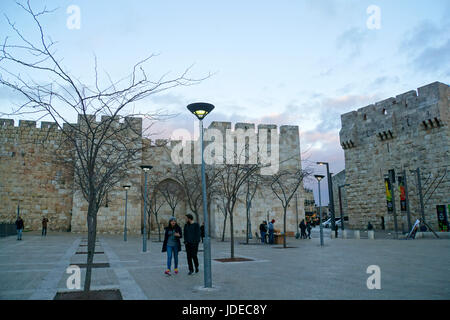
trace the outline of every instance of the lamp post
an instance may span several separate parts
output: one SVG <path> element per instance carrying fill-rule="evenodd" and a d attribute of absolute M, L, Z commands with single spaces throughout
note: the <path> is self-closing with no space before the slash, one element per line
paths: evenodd
<path fill-rule="evenodd" d="M 318 182 L 319 198 L 319 218 L 320 236 L 320 245 L 323 246 L 323 232 L 322 217 L 321 200 L 320 181 L 325 177 L 322 175 L 314 175 Z"/>
<path fill-rule="evenodd" d="M 197 117 L 200 123 L 201 155 L 201 166 L 202 188 L 202 200 L 203 204 L 204 224 L 205 233 L 204 244 L 204 276 L 205 288 L 212 288 L 211 263 L 211 249 L 210 245 L 209 222 L 207 208 L 206 186 L 205 169 L 204 157 L 203 120 L 214 108 L 212 104 L 200 102 L 196 103 L 188 104 L 187 109 Z"/>
<path fill-rule="evenodd" d="M 317 162 L 318 165 L 326 165 L 327 173 L 328 190 L 329 198 L 329 207 L 331 218 L 331 229 L 334 230 L 335 230 L 335 216 L 334 203 L 332 186 L 331 175 L 329 169 L 329 163 L 327 162 Z"/>
<path fill-rule="evenodd" d="M 349 184 L 346 184 L 338 186 L 339 205 L 340 209 L 341 221 L 341 229 L 344 230 L 344 217 L 342 204 L 341 189 L 341 188 L 351 185 Z"/>
<path fill-rule="evenodd" d="M 125 218 L 124 223 L 124 241 L 127 241 L 127 208 L 128 190 L 130 189 L 130 185 L 124 185 L 123 188 L 125 189 L 126 195 L 125 209 L 125 213 L 124 218 Z"/>
<path fill-rule="evenodd" d="M 143 252 L 146 252 L 147 250 L 147 245 L 146 228 L 147 208 L 147 175 L 148 171 L 153 168 L 151 165 L 142 165 L 140 166 L 144 172 L 145 178 L 144 200 L 144 210 L 143 229 Z"/>

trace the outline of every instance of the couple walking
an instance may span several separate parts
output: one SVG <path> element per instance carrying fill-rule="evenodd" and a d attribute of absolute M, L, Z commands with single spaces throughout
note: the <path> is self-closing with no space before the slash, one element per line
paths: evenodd
<path fill-rule="evenodd" d="M 172 256 L 174 260 L 174 273 L 178 275 L 178 254 L 181 249 L 181 239 L 184 234 L 184 244 L 185 244 L 189 270 L 189 275 L 193 275 L 195 266 L 195 273 L 199 273 L 199 264 L 197 254 L 201 236 L 201 232 L 199 224 L 193 221 L 193 217 L 191 214 L 187 214 L 187 223 L 185 224 L 183 233 L 174 216 L 170 218 L 168 227 L 165 228 L 165 233 L 162 252 L 167 252 L 167 268 L 164 274 L 171 275 L 171 270 Z"/>

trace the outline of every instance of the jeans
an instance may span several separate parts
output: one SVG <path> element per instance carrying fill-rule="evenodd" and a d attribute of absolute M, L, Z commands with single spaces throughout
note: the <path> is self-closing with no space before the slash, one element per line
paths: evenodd
<path fill-rule="evenodd" d="M 269 244 L 273 244 L 274 242 L 274 233 L 273 231 L 269 231 Z"/>
<path fill-rule="evenodd" d="M 46 236 L 47 232 L 47 227 L 43 227 L 42 230 L 42 236 L 46 235 L 44 236 Z"/>
<path fill-rule="evenodd" d="M 186 243 L 186 251 L 189 269 L 190 273 L 194 271 L 194 265 L 197 272 L 199 264 L 197 255 L 198 249 L 198 243 Z"/>
<path fill-rule="evenodd" d="M 22 233 L 23 229 L 17 229 L 17 240 L 22 240 Z"/>
<path fill-rule="evenodd" d="M 261 232 L 261 241 L 264 245 L 265 242 L 266 232 Z"/>
<path fill-rule="evenodd" d="M 167 269 L 171 269 L 172 256 L 174 257 L 174 261 L 175 269 L 179 268 L 178 267 L 178 247 L 176 246 L 167 246 Z"/>

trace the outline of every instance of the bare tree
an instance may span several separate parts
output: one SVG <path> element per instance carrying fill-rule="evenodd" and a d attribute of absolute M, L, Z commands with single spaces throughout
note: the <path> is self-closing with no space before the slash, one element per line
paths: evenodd
<path fill-rule="evenodd" d="M 227 164 L 223 165 L 219 175 L 219 180 L 222 196 L 224 197 L 225 209 L 230 220 L 231 253 L 231 258 L 234 258 L 234 225 L 233 216 L 235 207 L 238 200 L 242 194 L 243 190 L 242 188 L 247 180 L 253 175 L 257 173 L 260 168 L 260 164 L 244 164 L 238 163 L 236 164 Z"/>
<path fill-rule="evenodd" d="M 180 185 L 176 182 L 172 180 L 168 179 L 161 182 L 157 187 L 159 192 L 162 196 L 166 203 L 168 204 L 172 211 L 172 216 L 175 216 L 175 212 L 176 208 L 180 202 L 184 200 L 185 196 L 184 191 Z"/>
<path fill-rule="evenodd" d="M 179 164 L 176 172 L 174 173 L 182 185 L 185 192 L 187 202 L 190 209 L 194 214 L 197 222 L 199 219 L 199 212 L 201 211 L 202 203 L 201 177 L 200 166 L 195 164 Z"/>
<path fill-rule="evenodd" d="M 311 172 L 300 169 L 290 170 L 286 169 L 282 170 L 267 178 L 270 182 L 271 189 L 275 195 L 280 201 L 282 205 L 284 213 L 283 218 L 283 247 L 286 248 L 286 225 L 287 209 L 291 200 L 296 193 L 298 189 L 302 184 L 304 178 L 310 175 Z"/>
<path fill-rule="evenodd" d="M 164 199 L 157 188 L 152 192 L 148 192 L 146 201 L 148 203 L 146 216 L 148 220 L 148 226 L 150 226 L 150 218 L 152 214 L 155 218 L 155 221 L 157 225 L 158 229 L 158 238 L 160 243 L 161 241 L 161 233 L 158 214 L 165 201 L 164 200 Z M 141 196 L 144 201 L 145 196 L 143 195 L 145 194 L 143 185 L 142 187 L 141 185 Z M 151 234 L 150 227 L 148 229 L 147 236 L 148 240 L 150 237 L 150 232 Z"/>
<path fill-rule="evenodd" d="M 95 248 L 97 221 L 97 214 L 106 194 L 131 172 L 136 169 L 140 162 L 143 149 L 142 136 L 146 134 L 142 129 L 141 120 L 136 121 L 135 117 L 153 120 L 157 120 L 161 113 L 157 112 L 152 114 L 134 111 L 134 104 L 151 95 L 181 85 L 192 85 L 202 80 L 189 79 L 187 75 L 189 68 L 180 75 L 172 79 L 166 79 L 166 74 L 154 81 L 150 79 L 144 69 L 145 64 L 153 57 L 153 54 L 135 64 L 128 76 L 115 82 L 107 75 L 101 79 L 97 71 L 97 59 L 95 59 L 93 84 L 89 85 L 82 82 L 65 68 L 56 54 L 55 42 L 46 34 L 40 21 L 43 16 L 52 12 L 46 9 L 35 11 L 28 0 L 26 4 L 18 4 L 32 20 L 36 28 L 37 38 L 32 40 L 24 33 L 7 17 L 7 21 L 17 39 L 12 42 L 9 37 L 5 38 L 0 48 L 0 84 L 17 92 L 23 99 L 23 103 L 19 104 L 9 115 L 21 115 L 34 116 L 36 120 L 47 119 L 54 121 L 65 137 L 61 144 L 68 147 L 74 153 L 74 159 L 61 159 L 73 167 L 75 184 L 88 204 L 87 220 L 88 230 L 88 244 L 87 267 L 84 289 L 87 293 L 90 289 L 93 257 Z M 69 120 L 73 114 L 78 114 L 78 124 L 72 124 Z M 102 116 L 101 122 L 95 122 L 96 117 Z"/>
<path fill-rule="evenodd" d="M 251 234 L 251 230 L 249 230 L 249 227 L 251 203 L 255 195 L 259 185 L 261 179 L 261 175 L 254 173 L 254 174 L 250 176 L 247 180 L 246 185 L 246 209 L 247 225 L 247 229 L 246 242 L 248 245 L 249 241 L 249 235 Z"/>

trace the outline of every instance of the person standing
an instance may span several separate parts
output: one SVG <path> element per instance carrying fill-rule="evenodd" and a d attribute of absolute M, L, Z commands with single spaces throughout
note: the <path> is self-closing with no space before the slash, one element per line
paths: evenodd
<path fill-rule="evenodd" d="M 259 228 L 260 230 L 261 237 L 261 241 L 264 245 L 265 242 L 265 238 L 267 233 L 267 221 L 263 221 L 262 225 L 261 223 Z"/>
<path fill-rule="evenodd" d="M 47 234 L 47 224 L 49 220 L 44 216 L 42 220 L 42 236 L 46 236 Z"/>
<path fill-rule="evenodd" d="M 311 239 L 311 231 L 312 227 L 311 226 L 311 222 L 308 222 L 306 225 L 308 239 Z"/>
<path fill-rule="evenodd" d="M 184 227 L 184 242 L 186 249 L 187 261 L 188 259 L 189 273 L 187 274 L 192 275 L 194 272 L 194 265 L 195 267 L 195 273 L 199 273 L 199 266 L 197 254 L 198 250 L 198 247 L 200 240 L 201 233 L 199 224 L 193 221 L 194 217 L 190 214 L 186 214 L 187 222 Z"/>
<path fill-rule="evenodd" d="M 200 228 L 201 234 L 201 241 L 203 244 L 203 240 L 205 236 L 204 222 L 202 222 L 202 224 Z"/>
<path fill-rule="evenodd" d="M 269 244 L 274 244 L 274 225 L 275 221 L 276 220 L 272 219 L 268 226 L 269 238 Z"/>
<path fill-rule="evenodd" d="M 306 233 L 306 225 L 304 220 L 303 218 L 299 226 L 301 230 L 301 239 L 305 239 L 307 238 Z"/>
<path fill-rule="evenodd" d="M 162 252 L 167 252 L 167 268 L 164 274 L 171 275 L 171 269 L 172 255 L 174 259 L 174 273 L 178 275 L 178 252 L 181 251 L 181 244 L 180 239 L 182 235 L 181 227 L 177 223 L 175 217 L 171 217 L 169 221 L 169 225 L 165 229 L 165 233 L 164 240 L 162 248 Z"/>
<path fill-rule="evenodd" d="M 15 223 L 16 224 L 17 236 L 17 240 L 22 240 L 22 234 L 24 227 L 24 222 L 23 220 L 19 215 Z"/>

